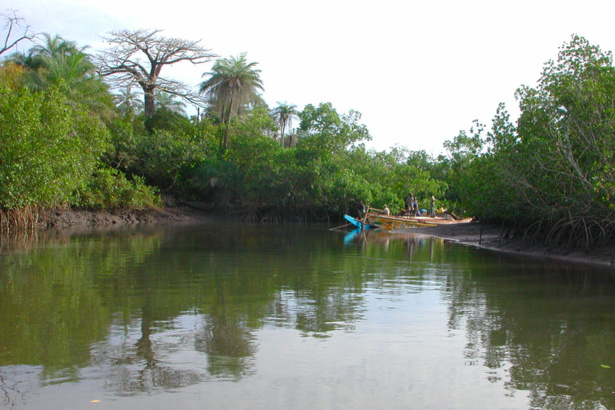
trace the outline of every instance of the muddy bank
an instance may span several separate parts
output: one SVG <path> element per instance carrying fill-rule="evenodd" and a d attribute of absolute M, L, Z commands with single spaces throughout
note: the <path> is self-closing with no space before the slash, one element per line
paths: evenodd
<path fill-rule="evenodd" d="M 548 246 L 543 243 L 536 242 L 529 240 L 504 238 L 499 227 L 486 225 L 476 222 L 420 227 L 397 230 L 400 233 L 417 233 L 430 235 L 467 245 L 520 255 L 525 255 L 578 263 L 585 263 L 615 267 L 615 246 L 607 246 L 595 247 L 588 250 L 569 250 L 565 248 L 559 248 Z"/>
<path fill-rule="evenodd" d="M 67 229 L 145 224 L 164 223 L 187 223 L 211 220 L 221 217 L 214 212 L 207 212 L 186 206 L 176 206 L 157 209 L 123 211 L 124 210 L 112 211 L 91 211 L 66 209 L 46 211 L 41 219 L 41 227 L 53 229 Z"/>

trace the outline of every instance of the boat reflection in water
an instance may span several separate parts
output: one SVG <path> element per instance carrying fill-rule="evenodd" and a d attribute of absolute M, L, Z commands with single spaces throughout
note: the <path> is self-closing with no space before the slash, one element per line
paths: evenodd
<path fill-rule="evenodd" d="M 86 408 L 93 400 L 115 409 L 154 408 L 240 408 L 460 408 L 615 408 L 615 324 L 615 278 L 612 271 L 507 255 L 455 244 L 431 236 L 374 230 L 332 231 L 325 224 L 213 224 L 194 226 L 159 226 L 25 242 L 17 249 L 4 249 L 0 269 L 0 408 Z"/>

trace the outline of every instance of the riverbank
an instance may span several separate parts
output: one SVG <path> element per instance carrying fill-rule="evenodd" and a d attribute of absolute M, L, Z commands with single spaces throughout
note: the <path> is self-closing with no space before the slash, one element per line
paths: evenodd
<path fill-rule="evenodd" d="M 615 246 L 603 246 L 593 248 L 587 251 L 581 250 L 569 250 L 565 248 L 555 248 L 541 243 L 528 240 L 503 238 L 499 227 L 486 225 L 476 222 L 418 227 L 397 230 L 396 233 L 413 233 L 430 235 L 463 244 L 501 252 L 505 252 L 522 256 L 524 255 L 569 262 L 593 264 L 602 266 L 615 267 Z"/>
<path fill-rule="evenodd" d="M 580 250 L 571 251 L 564 248 L 554 248 L 541 243 L 528 240 L 503 238 L 499 227 L 486 225 L 476 222 L 430 226 L 425 226 L 396 230 L 395 233 L 412 233 L 429 235 L 471 246 L 519 255 L 523 255 L 577 263 L 584 263 L 611 267 L 615 267 L 615 246 L 594 247 L 588 251 Z M 215 212 L 206 212 L 193 206 L 176 204 L 158 209 L 122 211 L 55 210 L 46 212 L 43 219 L 45 226 L 52 229 L 80 229 L 94 227 L 165 223 L 192 223 L 209 221 L 229 217 Z"/>
<path fill-rule="evenodd" d="M 207 212 L 189 206 L 177 205 L 175 206 L 167 206 L 157 209 L 133 210 L 108 210 L 92 211 L 67 209 L 49 210 L 44 213 L 41 223 L 45 228 L 58 229 L 65 229 L 129 225 L 163 223 L 186 223 L 207 221 L 213 219 L 221 217 L 214 212 Z"/>
<path fill-rule="evenodd" d="M 136 209 L 131 210 L 101 211 L 93 211 L 66 209 L 52 210 L 45 211 L 41 219 L 41 227 L 48 229 L 58 229 L 62 230 L 69 229 L 81 229 L 104 227 L 167 223 L 189 223 L 202 222 L 220 218 L 221 216 L 214 212 L 206 212 L 186 206 L 176 206 L 157 209 L 146 209 L 142 210 Z"/>

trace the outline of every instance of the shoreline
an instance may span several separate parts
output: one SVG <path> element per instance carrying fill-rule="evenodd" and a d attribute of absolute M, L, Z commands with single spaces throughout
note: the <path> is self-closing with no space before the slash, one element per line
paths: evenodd
<path fill-rule="evenodd" d="M 222 217 L 215 212 L 206 212 L 186 206 L 178 206 L 174 207 L 163 207 L 158 209 L 132 210 L 100 210 L 92 211 L 67 209 L 45 210 L 41 223 L 42 230 L 53 230 L 78 229 L 98 227 L 123 226 L 146 224 L 177 223 L 185 223 L 209 221 Z"/>
<path fill-rule="evenodd" d="M 399 229 L 391 232 L 402 234 L 424 234 L 465 245 L 509 254 L 542 258 L 563 262 L 587 264 L 611 268 L 615 268 L 615 246 L 606 246 L 594 247 L 590 251 L 578 250 L 569 250 L 562 247 L 556 248 L 537 242 L 521 239 L 506 239 L 501 236 L 501 228 L 491 225 L 485 225 L 478 222 L 463 222 L 451 224 L 427 226 Z M 43 230 L 76 230 L 103 227 L 157 224 L 178 224 L 195 223 L 232 218 L 214 211 L 203 211 L 190 206 L 168 206 L 158 209 L 119 211 L 90 211 L 66 209 L 62 210 L 49 210 L 44 213 Z"/>
<path fill-rule="evenodd" d="M 484 225 L 478 222 L 463 223 L 431 226 L 424 226 L 395 230 L 396 233 L 424 234 L 440 238 L 446 241 L 452 241 L 464 245 L 522 256 L 538 257 L 563 262 L 595 265 L 604 267 L 615 268 L 615 246 L 604 246 L 594 247 L 590 251 L 578 250 L 570 250 L 563 247 L 556 247 L 548 246 L 543 243 L 522 239 L 508 239 L 502 238 L 500 228 L 490 225 Z"/>

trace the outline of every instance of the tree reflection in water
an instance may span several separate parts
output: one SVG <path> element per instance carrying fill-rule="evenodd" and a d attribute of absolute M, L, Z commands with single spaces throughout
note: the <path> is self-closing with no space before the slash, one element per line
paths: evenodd
<path fill-rule="evenodd" d="M 350 239 L 321 230 L 313 234 L 304 230 L 262 226 L 254 228 L 238 227 L 225 232 L 201 227 L 144 231 L 127 234 L 78 237 L 21 252 L 6 253 L 0 263 L 0 392 L 2 405 L 20 405 L 46 385 L 100 381 L 107 392 L 118 397 L 167 392 L 208 381 L 240 381 L 257 374 L 258 332 L 265 326 L 297 330 L 299 337 L 330 338 L 337 331 L 353 332 L 369 312 L 372 295 L 397 295 L 401 301 L 414 293 L 433 292 L 447 307 L 447 327 L 452 338 L 461 333 L 466 344 L 462 352 L 466 366 L 485 367 L 487 380 L 503 385 L 510 396 L 530 391 L 531 407 L 614 407 L 615 372 L 600 365 L 615 365 L 615 290 L 612 273 L 585 267 L 513 260 L 506 256 L 453 245 L 428 237 L 363 231 Z"/>
<path fill-rule="evenodd" d="M 615 408 L 615 375 L 600 364 L 615 363 L 615 334 L 613 284 L 615 277 L 612 271 L 592 267 L 533 260 L 527 261 L 519 260 L 513 265 L 509 257 L 481 253 L 484 260 L 466 264 L 461 275 L 450 275 L 446 281 L 449 292 L 449 327 L 452 332 L 465 329 L 467 344 L 464 354 L 468 365 L 481 365 L 491 369 L 505 369 L 509 379 L 504 382 L 511 395 L 516 391 L 530 391 L 531 407 L 544 408 Z"/>

